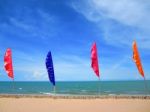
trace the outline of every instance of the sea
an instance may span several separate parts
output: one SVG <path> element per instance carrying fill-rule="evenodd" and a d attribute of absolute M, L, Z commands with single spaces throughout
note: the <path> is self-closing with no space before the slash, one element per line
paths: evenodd
<path fill-rule="evenodd" d="M 0 94 L 32 94 L 49 95 L 53 94 L 66 95 L 150 95 L 150 80 L 145 81 L 147 82 L 141 81 L 72 81 L 60 82 L 56 82 L 56 87 L 54 91 L 52 84 L 49 82 L 40 82 L 42 81 L 36 82 L 37 81 L 29 82 L 0 82 Z M 146 87 L 145 85 L 146 83 Z"/>

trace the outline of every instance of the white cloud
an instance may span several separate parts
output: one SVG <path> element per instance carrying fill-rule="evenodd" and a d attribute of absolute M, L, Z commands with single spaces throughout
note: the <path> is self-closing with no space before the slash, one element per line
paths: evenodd
<path fill-rule="evenodd" d="M 140 44 L 139 46 L 143 48 L 147 48 L 150 49 L 149 45 L 150 43 L 150 37 L 149 39 L 150 33 L 149 34 L 150 26 L 150 7 L 150 1 L 148 0 L 101 0 L 89 0 L 87 1 L 78 3 L 76 2 L 71 4 L 71 5 L 75 10 L 83 15 L 90 21 L 96 24 L 99 28 L 99 29 L 103 31 L 103 37 L 106 41 L 107 43 L 115 45 L 130 45 L 133 40 L 136 39 L 139 43 Z"/>
<path fill-rule="evenodd" d="M 150 10 L 150 2 L 147 0 L 113 0 L 88 0 L 88 2 L 85 2 L 84 7 L 80 6 L 84 4 L 74 4 L 72 5 L 77 11 L 81 13 L 85 16 L 90 20 L 96 22 L 100 21 L 102 19 L 113 19 L 125 24 L 126 25 L 136 26 L 141 28 L 150 28 L 150 26 L 146 23 L 150 23 L 150 18 L 149 14 Z"/>
<path fill-rule="evenodd" d="M 146 23 L 150 23 L 150 18 L 149 13 L 150 9 L 147 8 L 150 6 L 150 2 L 147 0 L 148 1 L 138 0 L 113 0 L 115 1 L 109 0 L 93 0 L 92 4 L 93 6 L 91 7 L 95 8 L 96 11 L 98 11 L 102 10 L 104 15 L 109 18 L 111 18 L 125 24 L 126 25 L 136 26 L 141 28 L 141 27 L 145 29 L 150 28 L 150 26 Z"/>
<path fill-rule="evenodd" d="M 125 56 L 123 58 L 119 60 L 119 58 L 117 62 L 114 62 L 116 63 L 111 65 L 113 65 L 109 70 L 109 72 L 115 71 L 119 69 L 121 66 L 122 68 L 122 65 L 126 63 L 131 62 L 132 58 L 131 60 L 131 57 Z"/>
<path fill-rule="evenodd" d="M 49 23 L 55 22 L 56 18 L 48 13 L 42 10 L 38 9 L 37 12 L 43 20 L 44 20 Z"/>
<path fill-rule="evenodd" d="M 55 66 L 55 72 L 57 81 L 58 80 L 94 80 L 97 78 L 92 75 L 94 74 L 90 66 L 90 60 L 85 59 L 78 56 L 72 55 L 63 55 L 59 57 L 55 63 L 54 68 Z"/>
<path fill-rule="evenodd" d="M 33 71 L 33 76 L 32 74 L 33 79 L 38 80 L 48 80 L 48 78 L 47 74 L 46 69 L 42 70 L 41 68 L 41 70 L 37 69 Z"/>
<path fill-rule="evenodd" d="M 26 8 L 27 12 L 31 12 L 28 14 L 29 13 L 22 15 L 24 16 L 10 16 L 9 18 L 9 22 L 1 23 L 0 25 L 1 29 L 10 29 L 9 32 L 13 32 L 14 34 L 14 32 L 18 35 L 20 35 L 17 37 L 22 38 L 31 38 L 31 37 L 43 39 L 44 40 L 48 38 L 53 37 L 57 34 L 55 30 L 57 27 L 57 23 L 58 19 L 54 16 L 48 13 L 47 12 L 40 9 L 35 10 L 34 13 L 35 14 L 33 18 L 33 16 L 29 16 L 30 14 L 32 11 L 31 9 L 27 9 Z M 16 32 L 17 31 L 19 32 Z"/>
<path fill-rule="evenodd" d="M 19 79 L 22 80 L 31 80 L 36 81 L 41 80 L 39 81 L 48 80 L 48 78 L 46 68 L 43 68 L 46 66 L 42 66 L 39 64 L 35 64 L 38 66 L 33 65 L 23 66 L 15 66 L 14 68 L 14 72 L 19 73 L 21 72 L 23 76 L 21 77 L 23 78 L 24 76 L 25 79 Z M 15 77 L 17 77 L 21 74 L 14 74 L 18 76 Z"/>

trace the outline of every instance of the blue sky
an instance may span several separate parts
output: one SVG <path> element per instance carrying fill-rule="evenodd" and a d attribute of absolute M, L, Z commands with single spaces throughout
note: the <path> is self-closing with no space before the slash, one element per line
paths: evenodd
<path fill-rule="evenodd" d="M 63 81 L 98 80 L 90 66 L 90 52 L 91 46 L 94 41 L 97 43 L 99 59 L 101 80 L 143 80 L 139 74 L 132 60 L 132 44 L 133 40 L 137 41 L 138 46 L 145 73 L 146 79 L 150 79 L 150 68 L 149 70 L 150 62 L 150 22 L 150 4 L 149 0 L 114 0 L 116 1 L 108 0 L 1 0 L 0 3 L 0 64 L 0 81 L 9 81 L 11 80 L 4 71 L 3 64 L 3 57 L 6 49 L 9 47 L 13 50 L 13 60 L 15 80 L 20 81 L 48 81 L 47 72 L 45 66 L 45 60 L 48 50 L 52 52 L 54 64 L 56 79 L 58 81 Z"/>

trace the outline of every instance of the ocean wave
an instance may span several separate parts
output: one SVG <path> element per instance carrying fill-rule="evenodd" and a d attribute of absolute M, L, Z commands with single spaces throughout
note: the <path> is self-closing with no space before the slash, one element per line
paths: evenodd
<path fill-rule="evenodd" d="M 106 93 L 111 93 L 113 91 L 103 91 Z"/>
<path fill-rule="evenodd" d="M 47 95 L 51 95 L 53 93 L 43 92 L 38 92 L 41 94 Z"/>
<path fill-rule="evenodd" d="M 87 92 L 87 90 L 81 90 L 81 92 Z"/>
<path fill-rule="evenodd" d="M 22 88 L 17 88 L 20 90 L 22 90 Z"/>
<path fill-rule="evenodd" d="M 116 94 L 108 94 L 108 96 L 114 96 L 118 94 Z"/>

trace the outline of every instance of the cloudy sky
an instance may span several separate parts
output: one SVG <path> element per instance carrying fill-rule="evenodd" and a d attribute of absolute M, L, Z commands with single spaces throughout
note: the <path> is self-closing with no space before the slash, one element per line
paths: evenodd
<path fill-rule="evenodd" d="M 97 43 L 100 68 L 100 74 L 101 80 L 143 80 L 141 76 L 140 76 L 132 59 L 132 44 L 133 40 L 137 41 L 138 46 L 145 73 L 146 79 L 150 79 L 150 39 L 150 0 L 0 0 L 0 71 L 0 81 L 10 81 L 3 67 L 3 57 L 5 52 L 8 47 L 12 49 L 15 80 L 20 81 L 48 81 L 47 72 L 45 66 L 45 59 L 48 51 L 52 52 L 54 64 L 56 79 L 58 81 L 97 80 L 97 78 L 90 66 L 90 52 L 91 46 L 94 41 Z"/>

